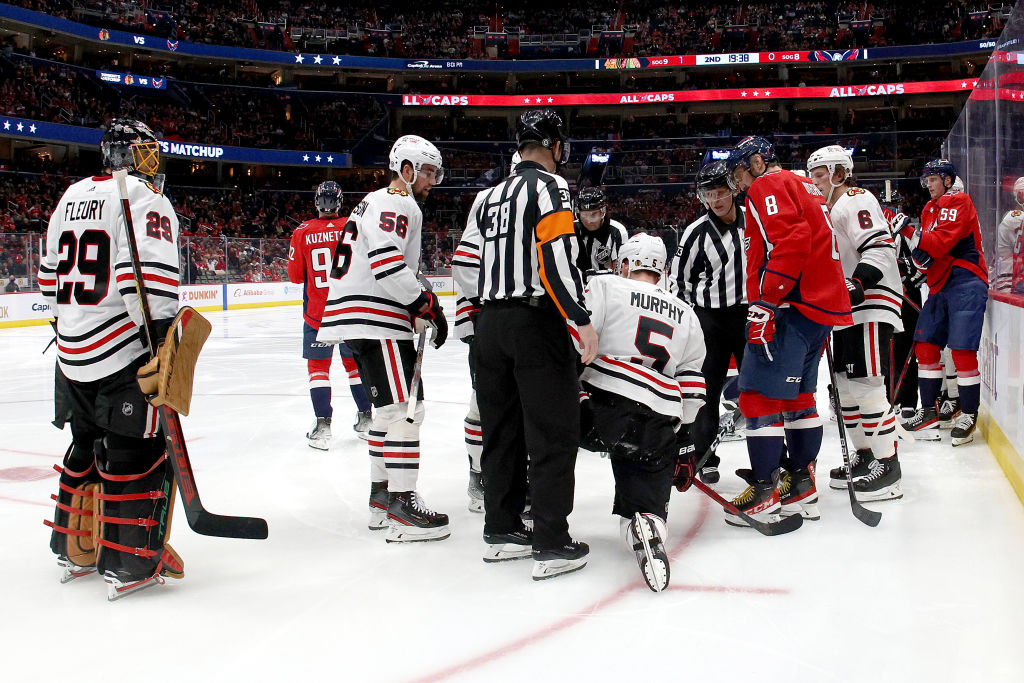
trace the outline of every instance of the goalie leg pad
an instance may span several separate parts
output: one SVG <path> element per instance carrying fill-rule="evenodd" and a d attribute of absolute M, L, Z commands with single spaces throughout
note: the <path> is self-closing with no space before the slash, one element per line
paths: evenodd
<path fill-rule="evenodd" d="M 50 545 L 53 552 L 60 558 L 59 563 L 66 569 L 62 582 L 93 571 L 82 571 L 95 566 L 97 553 L 94 535 L 94 514 L 98 476 L 95 466 L 92 443 L 87 444 L 80 442 L 72 442 L 64 458 L 63 466 L 53 466 L 60 474 L 57 493 L 50 496 L 55 502 L 54 518 L 43 522 L 52 529 Z"/>
<path fill-rule="evenodd" d="M 172 470 L 163 451 L 163 439 L 140 439 L 110 434 L 97 446 L 96 459 L 102 481 L 102 490 L 95 495 L 99 503 L 97 514 L 99 555 L 96 565 L 106 576 L 114 576 L 123 585 L 158 575 L 183 576 L 185 567 L 179 556 L 166 544 L 170 533 L 175 489 Z"/>
<path fill-rule="evenodd" d="M 149 402 L 154 406 L 167 405 L 182 415 L 188 415 L 192 396 L 195 366 L 200 352 L 212 328 L 211 324 L 193 308 L 186 306 L 180 310 L 174 319 L 156 356 L 138 371 L 138 384 L 143 393 L 152 397 Z"/>

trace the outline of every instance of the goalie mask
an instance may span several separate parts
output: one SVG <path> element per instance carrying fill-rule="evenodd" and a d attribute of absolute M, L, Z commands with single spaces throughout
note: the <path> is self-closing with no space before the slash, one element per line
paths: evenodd
<path fill-rule="evenodd" d="M 110 123 L 107 129 L 102 135 L 100 145 L 104 167 L 112 171 L 124 169 L 152 178 L 158 173 L 160 161 L 160 149 L 159 140 L 155 133 L 143 122 L 126 118 L 115 118 Z"/>
<path fill-rule="evenodd" d="M 431 165 L 435 167 L 434 176 L 437 184 L 441 183 L 444 177 L 443 158 L 436 146 L 422 137 L 414 135 L 405 135 L 396 140 L 389 153 L 389 169 L 397 174 L 407 186 L 409 194 L 413 194 L 412 187 L 419 176 L 424 165 Z M 405 181 L 401 173 L 403 164 L 407 162 L 412 165 L 414 176 L 412 182 Z"/>
<path fill-rule="evenodd" d="M 667 261 L 667 251 L 663 240 L 659 237 L 643 233 L 638 233 L 625 242 L 618 250 L 618 257 L 619 263 L 626 262 L 628 269 L 628 275 L 636 271 L 645 270 L 661 276 L 664 272 Z"/>
<path fill-rule="evenodd" d="M 337 214 L 343 198 L 342 188 L 334 181 L 329 181 L 322 182 L 317 188 L 315 194 L 315 205 L 318 212 L 328 214 Z"/>

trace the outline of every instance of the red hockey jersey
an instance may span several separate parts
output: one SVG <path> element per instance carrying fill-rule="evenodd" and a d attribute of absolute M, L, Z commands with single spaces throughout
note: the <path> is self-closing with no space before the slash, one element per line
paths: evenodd
<path fill-rule="evenodd" d="M 918 247 L 933 258 L 927 272 L 927 281 L 931 294 L 940 291 L 948 279 L 954 266 L 960 267 L 978 276 L 987 284 L 987 268 L 983 254 L 979 220 L 973 202 L 966 193 L 952 190 L 938 198 L 930 201 L 925 206 L 921 216 L 922 233 Z"/>
<path fill-rule="evenodd" d="M 812 321 L 829 325 L 852 325 L 851 304 L 839 258 L 838 247 L 823 196 L 811 181 L 786 170 L 775 170 L 756 178 L 747 192 L 746 205 L 748 219 L 744 231 L 747 259 L 746 282 L 748 299 L 751 303 L 760 300 L 776 305 L 790 304 Z"/>
<path fill-rule="evenodd" d="M 335 248 L 343 233 L 347 218 L 332 218 L 322 219 L 316 218 L 303 223 L 296 229 L 291 238 L 287 268 L 289 280 L 294 283 L 304 283 L 303 302 L 303 318 L 313 329 L 319 329 L 328 291 L 327 281 L 332 265 Z"/>

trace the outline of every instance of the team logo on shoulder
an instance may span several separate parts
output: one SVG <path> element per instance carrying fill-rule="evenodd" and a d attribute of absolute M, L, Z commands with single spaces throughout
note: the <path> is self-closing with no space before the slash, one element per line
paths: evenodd
<path fill-rule="evenodd" d="M 131 416 L 134 411 L 134 407 L 132 403 L 128 402 L 124 402 L 122 406 L 122 414 L 127 417 Z"/>
<path fill-rule="evenodd" d="M 849 196 L 854 196 L 866 193 L 866 189 L 855 187 L 848 190 L 846 194 Z"/>
<path fill-rule="evenodd" d="M 159 195 L 162 194 L 162 191 L 149 181 L 145 181 L 145 184 L 150 190 Z"/>
<path fill-rule="evenodd" d="M 396 194 L 402 196 L 408 196 L 408 191 L 389 187 L 387 191 L 388 193 L 393 195 Z"/>
<path fill-rule="evenodd" d="M 1014 217 L 1018 217 L 1023 214 L 1021 210 L 1014 210 L 1011 215 Z"/>

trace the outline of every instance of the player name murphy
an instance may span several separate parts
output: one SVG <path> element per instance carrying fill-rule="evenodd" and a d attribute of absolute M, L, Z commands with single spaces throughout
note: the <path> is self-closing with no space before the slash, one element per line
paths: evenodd
<path fill-rule="evenodd" d="M 630 297 L 630 305 L 645 310 L 655 312 L 668 317 L 678 322 L 682 322 L 685 310 L 662 298 L 639 292 L 631 292 Z"/>

